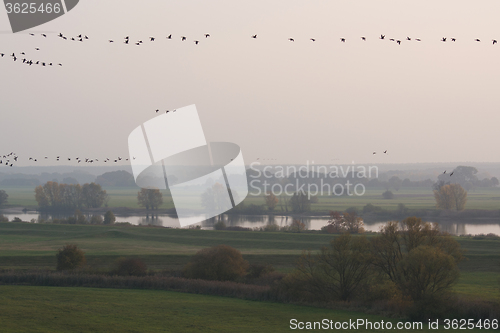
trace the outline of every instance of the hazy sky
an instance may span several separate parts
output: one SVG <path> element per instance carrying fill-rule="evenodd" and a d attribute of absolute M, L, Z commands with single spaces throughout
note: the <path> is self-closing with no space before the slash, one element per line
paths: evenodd
<path fill-rule="evenodd" d="M 240 145 L 247 165 L 255 159 L 278 159 L 274 163 L 363 163 L 367 164 L 425 162 L 500 162 L 499 133 L 500 44 L 492 45 L 492 39 L 500 40 L 500 1 L 331 1 L 247 1 L 81 0 L 77 7 L 63 17 L 28 31 L 38 33 L 34 38 L 26 33 L 11 34 L 5 8 L 0 8 L 0 52 L 8 54 L 26 52 L 26 58 L 64 64 L 53 68 L 23 65 L 7 56 L 0 58 L 0 155 L 14 151 L 22 157 L 20 165 L 29 165 L 28 156 L 114 157 L 128 155 L 127 137 L 134 128 L 155 116 L 155 109 L 165 110 L 196 104 L 208 141 L 231 141 Z M 55 36 L 60 32 L 69 37 L 83 33 L 91 38 L 84 43 L 65 41 Z M 143 40 L 142 46 L 122 44 L 127 34 L 132 41 Z M 377 38 L 381 35 L 402 40 L 401 45 Z M 421 38 L 421 42 L 404 40 L 408 37 Z M 48 32 L 48 38 L 40 37 L 40 32 Z M 181 42 L 180 35 L 187 36 L 187 41 Z M 149 43 L 149 35 L 158 39 Z M 165 39 L 171 33 L 174 40 Z M 446 44 L 439 40 L 448 37 Z"/>

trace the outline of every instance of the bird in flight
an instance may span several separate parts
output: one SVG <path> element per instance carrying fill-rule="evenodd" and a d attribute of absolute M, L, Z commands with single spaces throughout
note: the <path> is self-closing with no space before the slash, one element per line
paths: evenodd
<path fill-rule="evenodd" d="M 396 41 L 399 46 L 401 43 L 401 42 L 402 41 L 398 40 Z"/>
<path fill-rule="evenodd" d="M 109 40 L 109 43 L 113 43 L 114 41 L 113 40 Z M 74 39 L 73 38 L 73 40 L 74 40 Z"/>
<path fill-rule="evenodd" d="M 373 155 L 377 154 L 375 153 L 377 152 L 373 152 Z"/>
<path fill-rule="evenodd" d="M 150 41 L 152 42 L 156 40 L 155 39 L 154 37 L 150 37 Z"/>
<path fill-rule="evenodd" d="M 287 39 L 292 42 L 294 42 L 294 39 L 292 38 Z"/>
<path fill-rule="evenodd" d="M 387 150 L 386 149 L 383 153 L 387 154 Z"/>
<path fill-rule="evenodd" d="M 497 40 L 492 40 L 493 45 L 497 43 Z"/>
<path fill-rule="evenodd" d="M 475 39 L 476 42 L 480 42 L 480 39 Z"/>
<path fill-rule="evenodd" d="M 452 43 L 453 42 L 456 42 L 456 38 L 451 38 Z"/>
<path fill-rule="evenodd" d="M 442 173 L 445 174 L 446 174 L 446 170 Z"/>
<path fill-rule="evenodd" d="M 41 34 L 42 36 L 46 38 L 47 37 L 46 34 Z"/>
<path fill-rule="evenodd" d="M 210 37 L 210 34 L 205 34 L 206 39 L 207 38 Z"/>
<path fill-rule="evenodd" d="M 172 39 L 172 34 L 170 34 L 170 35 L 165 38 L 169 39 Z"/>
<path fill-rule="evenodd" d="M 444 36 L 441 40 L 442 42 L 446 42 L 447 37 L 446 39 Z"/>
<path fill-rule="evenodd" d="M 157 109 L 156 112 L 157 113 L 160 111 Z"/>
<path fill-rule="evenodd" d="M 197 46 L 199 42 L 200 41 L 196 40 L 194 42 Z"/>
<path fill-rule="evenodd" d="M 364 41 L 366 41 L 366 37 L 365 38 L 364 36 L 360 38 Z"/>
<path fill-rule="evenodd" d="M 182 41 L 185 41 L 186 39 L 186 37 L 185 36 L 181 36 Z"/>
<path fill-rule="evenodd" d="M 380 38 L 380 39 L 384 40 L 382 39 L 385 39 L 385 35 L 381 35 Z"/>
<path fill-rule="evenodd" d="M 257 38 L 257 35 L 252 35 L 251 37 L 255 39 Z"/>
<path fill-rule="evenodd" d="M 316 39 L 312 38 L 309 39 L 314 42 L 316 41 Z"/>
<path fill-rule="evenodd" d="M 414 40 L 416 40 L 416 41 L 420 42 L 422 40 L 418 38 Z"/>
<path fill-rule="evenodd" d="M 345 38 L 341 38 L 341 42 L 344 42 L 345 44 L 346 39 Z"/>
<path fill-rule="evenodd" d="M 411 41 L 411 38 L 409 37 L 407 37 L 406 40 Z"/>
<path fill-rule="evenodd" d="M 450 175 L 450 177 L 454 174 L 454 170 Z"/>

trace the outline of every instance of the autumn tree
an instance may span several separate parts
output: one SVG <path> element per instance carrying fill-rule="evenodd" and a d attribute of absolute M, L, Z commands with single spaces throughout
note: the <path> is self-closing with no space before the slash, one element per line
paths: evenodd
<path fill-rule="evenodd" d="M 265 203 L 270 211 L 273 211 L 277 205 L 279 201 L 278 199 L 272 192 L 268 192 L 265 196 Z"/>
<path fill-rule="evenodd" d="M 467 192 L 463 189 L 461 185 L 457 184 L 448 184 L 440 187 L 439 190 L 434 190 L 434 195 L 436 202 L 437 209 L 450 210 L 454 209 L 460 211 L 464 209 L 467 201 Z"/>
<path fill-rule="evenodd" d="M 419 218 L 410 217 L 403 220 L 400 225 L 397 221 L 388 222 L 379 235 L 373 239 L 373 251 L 374 255 L 373 264 L 390 280 L 394 283 L 403 294 L 409 296 L 415 301 L 420 301 L 426 299 L 435 299 L 446 294 L 457 280 L 458 276 L 458 269 L 457 264 L 464 259 L 463 253 L 459 243 L 450 236 L 440 232 L 437 224 L 432 225 L 424 222 Z"/>
<path fill-rule="evenodd" d="M 100 186 L 94 183 L 86 184 L 82 186 L 78 184 L 60 184 L 56 182 L 49 181 L 43 185 L 40 185 L 35 188 L 35 199 L 42 210 L 72 210 L 84 208 L 97 208 L 102 206 L 107 198 L 106 191 L 102 190 Z"/>
<path fill-rule="evenodd" d="M 159 209 L 157 208 L 162 205 L 163 201 L 163 196 L 159 189 L 148 189 L 142 188 L 138 193 L 138 201 L 139 205 L 145 207 L 149 210 L 150 208 L 153 210 Z"/>
<path fill-rule="evenodd" d="M 364 236 L 352 236 L 347 233 L 345 233 L 331 241 L 329 246 L 321 248 L 320 254 L 313 255 L 309 252 L 303 254 L 299 261 L 295 278 L 303 282 L 304 287 L 313 297 L 325 300 L 335 300 L 350 301 L 361 288 L 360 287 L 368 280 L 372 257 L 370 243 Z"/>

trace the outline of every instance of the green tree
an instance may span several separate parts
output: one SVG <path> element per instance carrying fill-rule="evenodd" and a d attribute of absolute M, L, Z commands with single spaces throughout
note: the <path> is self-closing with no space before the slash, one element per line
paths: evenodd
<path fill-rule="evenodd" d="M 116 220 L 115 216 L 111 210 L 109 210 L 105 213 L 104 220 L 104 224 L 109 225 L 110 225 L 114 224 Z"/>
<path fill-rule="evenodd" d="M 73 270 L 81 267 L 86 264 L 86 260 L 84 252 L 80 249 L 74 244 L 68 244 L 62 247 L 64 248 L 59 249 L 56 255 L 57 263 L 57 270 Z"/>
<path fill-rule="evenodd" d="M 293 212 L 298 213 L 309 212 L 311 208 L 311 202 L 307 194 L 303 192 L 295 192 L 289 201 Z"/>
<path fill-rule="evenodd" d="M 85 207 L 90 208 L 98 208 L 102 206 L 106 201 L 108 197 L 106 191 L 101 189 L 101 185 L 94 183 L 84 184 L 82 188 L 82 196 L 83 202 Z"/>
<path fill-rule="evenodd" d="M 382 195 L 384 199 L 388 199 L 389 200 L 394 198 L 394 196 L 393 192 L 392 192 L 388 190 L 386 191 L 382 194 Z"/>
<path fill-rule="evenodd" d="M 243 259 L 241 252 L 234 248 L 224 245 L 219 245 L 214 247 L 203 249 L 197 252 L 189 263 L 184 267 L 183 272 L 184 276 L 188 278 L 225 281 L 233 281 L 240 277 L 246 275 L 249 266 L 247 261 Z"/>
<path fill-rule="evenodd" d="M 231 209 L 232 207 L 227 187 L 219 183 L 216 183 L 209 188 L 201 195 L 201 200 L 202 206 L 210 212 L 216 212 L 225 211 Z"/>
<path fill-rule="evenodd" d="M 8 202 L 8 195 L 4 190 L 0 190 L 0 206 Z"/>
<path fill-rule="evenodd" d="M 153 210 L 159 209 L 157 208 L 162 205 L 163 201 L 163 196 L 159 189 L 148 189 L 142 188 L 138 193 L 138 201 L 139 205 L 145 207 L 149 210 L 150 208 Z"/>

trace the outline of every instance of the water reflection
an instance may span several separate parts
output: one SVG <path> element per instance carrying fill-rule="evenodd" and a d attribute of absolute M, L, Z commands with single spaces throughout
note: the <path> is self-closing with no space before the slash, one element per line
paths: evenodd
<path fill-rule="evenodd" d="M 295 219 L 304 224 L 306 230 L 319 230 L 328 223 L 328 217 L 296 217 L 268 215 L 229 215 L 225 214 L 206 220 L 197 224 L 204 228 L 211 229 L 219 221 L 223 221 L 227 227 L 262 228 L 275 225 L 281 228 L 291 225 Z M 497 220 L 482 220 L 481 224 L 475 223 L 459 222 L 447 220 L 442 220 L 438 222 L 441 230 L 456 235 L 473 234 L 471 235 L 492 233 L 500 236 L 500 222 Z M 134 225 L 149 225 L 179 228 L 180 224 L 177 218 L 171 215 L 145 214 L 140 216 L 122 215 L 116 215 L 116 222 L 127 222 Z M 2 214 L 11 221 L 16 217 L 28 222 L 41 222 L 59 219 L 66 219 L 74 214 L 55 214 L 22 212 L 14 213 L 10 212 L 6 213 Z M 365 221 L 364 229 L 368 231 L 379 231 L 381 227 L 385 225 L 386 221 Z M 84 214 L 89 221 L 94 214 Z"/>

